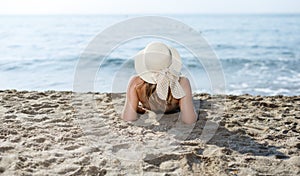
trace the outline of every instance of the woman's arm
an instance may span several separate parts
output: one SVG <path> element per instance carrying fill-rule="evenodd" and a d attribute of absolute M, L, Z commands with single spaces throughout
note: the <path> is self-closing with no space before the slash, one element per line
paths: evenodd
<path fill-rule="evenodd" d="M 137 84 L 136 83 L 138 78 L 136 77 L 138 76 L 135 76 L 130 79 L 127 89 L 126 96 L 126 98 L 125 105 L 121 115 L 122 119 L 126 120 L 127 121 L 133 121 L 137 119 L 138 102 L 139 102 L 137 95 L 136 89 L 135 88 Z"/>
<path fill-rule="evenodd" d="M 190 83 L 188 79 L 184 77 L 181 77 L 180 80 L 180 84 L 185 92 L 186 95 L 182 98 L 179 100 L 180 110 L 181 111 L 180 116 L 183 122 L 188 124 L 192 124 L 192 123 L 196 122 L 197 118 L 196 111 L 195 113 L 192 97 L 192 95 Z"/>

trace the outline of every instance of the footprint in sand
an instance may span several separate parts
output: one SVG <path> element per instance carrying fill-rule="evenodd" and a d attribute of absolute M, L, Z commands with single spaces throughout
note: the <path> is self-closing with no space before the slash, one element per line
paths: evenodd
<path fill-rule="evenodd" d="M 121 144 L 113 146 L 112 151 L 113 153 L 117 153 L 119 150 L 124 149 L 129 149 L 130 147 L 130 145 L 128 144 Z"/>
<path fill-rule="evenodd" d="M 10 151 L 8 150 L 12 150 L 16 147 L 11 146 L 7 146 L 3 145 L 5 146 L 0 146 L 0 152 L 4 153 L 5 152 Z"/>
<path fill-rule="evenodd" d="M 72 146 L 68 146 L 63 149 L 65 150 L 74 150 L 80 148 L 80 146 L 78 145 L 70 145 Z"/>

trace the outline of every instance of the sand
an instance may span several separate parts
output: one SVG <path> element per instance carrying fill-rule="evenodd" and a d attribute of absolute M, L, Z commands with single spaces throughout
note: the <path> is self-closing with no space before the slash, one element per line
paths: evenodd
<path fill-rule="evenodd" d="M 45 92 L 6 90 L 0 92 L 0 175 L 159 175 L 300 175 L 300 96 L 277 96 L 225 95 L 194 94 L 194 104 L 201 119 L 195 124 L 191 125 L 182 124 L 178 119 L 178 113 L 163 115 L 148 112 L 136 122 L 132 123 L 123 121 L 120 117 L 120 112 L 125 99 L 125 94 L 96 93 L 79 93 L 52 91 Z"/>

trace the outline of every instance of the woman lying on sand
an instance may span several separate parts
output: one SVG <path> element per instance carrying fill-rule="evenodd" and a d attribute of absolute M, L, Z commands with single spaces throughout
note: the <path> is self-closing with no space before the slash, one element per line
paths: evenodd
<path fill-rule="evenodd" d="M 156 112 L 172 113 L 180 109 L 180 117 L 183 122 L 189 124 L 194 123 L 197 119 L 192 100 L 191 87 L 188 78 L 180 76 L 180 72 L 182 65 L 181 58 L 176 49 L 169 47 L 162 43 L 156 42 L 152 42 L 146 46 L 146 48 L 139 52 L 135 57 L 135 69 L 138 75 L 131 78 L 128 85 L 125 106 L 122 113 L 122 118 L 127 121 L 133 121 L 137 119 L 137 113 L 145 113 L 146 110 L 150 110 Z M 139 105 L 140 102 L 142 106 Z"/>

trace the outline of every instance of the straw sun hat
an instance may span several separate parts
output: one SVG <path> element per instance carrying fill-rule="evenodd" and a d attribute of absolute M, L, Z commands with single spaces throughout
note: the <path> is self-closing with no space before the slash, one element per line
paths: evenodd
<path fill-rule="evenodd" d="M 143 50 L 139 51 L 137 55 L 134 57 L 135 63 L 135 69 L 138 75 L 146 82 L 153 84 L 157 84 L 156 91 L 160 99 L 166 100 L 168 95 L 168 91 L 170 87 L 170 89 L 172 94 L 174 98 L 179 99 L 185 96 L 185 93 L 180 84 L 179 81 L 182 64 L 181 58 L 178 52 L 175 48 L 170 47 L 160 42 L 150 42 Z"/>

